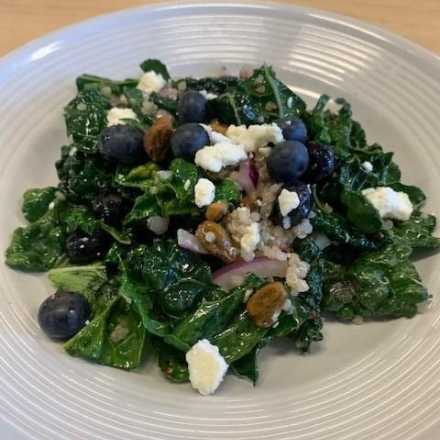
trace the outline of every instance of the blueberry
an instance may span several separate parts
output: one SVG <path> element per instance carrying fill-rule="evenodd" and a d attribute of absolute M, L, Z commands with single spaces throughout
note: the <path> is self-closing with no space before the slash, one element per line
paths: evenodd
<path fill-rule="evenodd" d="M 319 182 L 331 176 L 335 169 L 336 164 L 336 160 L 334 152 L 329 146 L 316 143 L 308 143 L 309 160 L 309 167 L 303 178 L 306 182 L 313 183 Z"/>
<path fill-rule="evenodd" d="M 116 163 L 127 165 L 133 165 L 145 163 L 148 159 L 147 153 L 144 148 L 144 132 L 138 128 L 128 125 L 119 124 L 104 128 L 98 142 L 98 148 L 104 158 L 109 161 Z"/>
<path fill-rule="evenodd" d="M 283 136 L 285 140 L 298 141 L 304 143 L 308 140 L 307 130 L 306 126 L 302 120 L 298 118 L 292 119 L 286 118 L 278 121 L 277 124 L 282 131 Z"/>
<path fill-rule="evenodd" d="M 193 90 L 189 90 L 184 93 L 180 96 L 178 103 L 177 111 L 179 119 L 181 123 L 189 123 L 202 122 L 206 121 L 207 117 L 207 104 L 208 102 L 205 96 L 198 92 Z"/>
<path fill-rule="evenodd" d="M 307 185 L 300 183 L 285 189 L 296 192 L 298 196 L 300 202 L 298 207 L 290 212 L 288 216 L 290 220 L 290 225 L 293 226 L 297 225 L 304 219 L 308 217 L 312 209 L 313 203 L 312 195 Z"/>
<path fill-rule="evenodd" d="M 102 258 L 109 248 L 110 243 L 108 235 L 101 230 L 97 230 L 92 234 L 87 234 L 81 231 L 77 231 L 69 235 L 67 238 L 65 246 L 67 255 L 70 261 L 75 264 L 84 264 L 92 262 L 100 258 Z"/>
<path fill-rule="evenodd" d="M 122 221 L 123 217 L 127 214 L 128 210 L 127 204 L 121 195 L 114 193 L 109 193 L 111 194 L 100 195 L 95 199 L 93 200 L 92 205 L 94 212 L 106 223 L 110 225 L 118 225 Z"/>
<path fill-rule="evenodd" d="M 305 145 L 297 141 L 285 141 L 276 145 L 272 150 L 267 160 L 267 165 L 269 173 L 272 179 L 278 182 L 282 182 L 289 185 L 295 183 L 304 173 L 307 169 L 309 162 L 309 155 Z"/>
<path fill-rule="evenodd" d="M 50 338 L 54 340 L 63 341 L 70 339 L 83 328 L 89 318 L 91 313 L 89 304 L 83 296 L 77 293 L 62 292 L 58 292 L 47 298 L 40 306 L 38 313 L 38 321 L 41 328 L 46 334 Z"/>
<path fill-rule="evenodd" d="M 189 159 L 193 159 L 197 151 L 211 143 L 207 132 L 201 125 L 194 123 L 188 123 L 178 127 L 171 138 L 171 147 L 173 152 L 176 157 L 181 157 Z"/>

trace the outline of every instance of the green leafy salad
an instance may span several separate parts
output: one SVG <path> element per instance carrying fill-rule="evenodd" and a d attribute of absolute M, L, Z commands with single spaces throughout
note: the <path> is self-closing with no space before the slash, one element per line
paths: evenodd
<path fill-rule="evenodd" d="M 42 303 L 37 315 L 41 328 L 53 341 L 63 341 L 67 354 L 105 365 L 130 370 L 155 358 L 166 379 L 177 383 L 188 382 L 202 394 L 212 394 L 228 372 L 245 377 L 256 383 L 258 379 L 257 357 L 260 350 L 274 339 L 283 338 L 298 352 L 306 352 L 312 343 L 322 340 L 323 316 L 349 321 L 412 318 L 429 296 L 412 262 L 413 255 L 439 248 L 440 240 L 432 235 L 436 225 L 435 217 L 421 212 L 426 197 L 420 188 L 402 183 L 400 168 L 380 145 L 368 143 L 362 126 L 352 118 L 351 106 L 344 100 L 321 96 L 314 108 L 307 109 L 304 101 L 277 78 L 272 67 L 265 65 L 252 71 L 243 68 L 239 76 L 173 79 L 162 62 L 150 59 L 141 63 L 142 77 L 117 81 L 85 73 L 76 80 L 77 94 L 65 107 L 64 114 L 69 143 L 61 147 L 60 159 L 55 163 L 59 181 L 54 187 L 28 189 L 23 196 L 22 211 L 28 225 L 16 229 L 6 252 L 6 264 L 23 272 L 47 272 L 55 292 Z"/>

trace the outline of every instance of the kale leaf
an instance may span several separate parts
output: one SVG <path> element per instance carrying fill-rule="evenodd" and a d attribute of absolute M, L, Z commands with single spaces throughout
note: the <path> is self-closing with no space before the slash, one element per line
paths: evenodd
<path fill-rule="evenodd" d="M 153 71 L 156 73 L 161 75 L 165 80 L 169 80 L 170 79 L 170 75 L 166 66 L 166 65 L 159 60 L 157 59 L 147 59 L 141 63 L 140 66 L 141 68 L 144 72 Z"/>
<path fill-rule="evenodd" d="M 64 116 L 68 135 L 71 136 L 74 142 L 81 146 L 82 150 L 88 152 L 96 152 L 97 148 L 97 139 L 102 130 L 107 126 L 107 112 L 110 108 L 110 103 L 108 99 L 101 94 L 95 89 L 86 89 L 78 94 L 65 108 Z"/>
<path fill-rule="evenodd" d="M 196 166 L 182 159 L 174 159 L 170 164 L 169 169 L 172 173 L 171 179 L 160 182 L 158 188 L 157 197 L 161 210 L 163 216 L 181 215 L 192 214 L 196 214 L 197 210 L 194 204 L 194 189 L 199 177 L 199 172 Z"/>
<path fill-rule="evenodd" d="M 56 166 L 58 177 L 60 181 L 59 186 L 62 192 L 66 194 L 71 200 L 82 202 L 88 202 L 92 200 L 99 194 L 105 192 L 111 192 L 113 187 L 114 173 L 113 166 L 108 162 L 103 161 L 101 157 L 96 155 L 85 154 L 78 150 L 77 145 L 73 144 L 67 146 L 63 146 L 61 159 L 56 162 Z"/>
<path fill-rule="evenodd" d="M 172 382 L 179 383 L 184 383 L 189 381 L 189 375 L 188 366 L 185 359 L 185 354 L 181 351 L 175 349 L 158 338 L 154 338 L 153 343 L 153 347 L 155 348 L 158 358 L 159 367 L 166 378 Z"/>
<path fill-rule="evenodd" d="M 415 249 L 426 249 L 430 250 L 440 248 L 440 239 L 432 236 L 436 226 L 436 217 L 432 215 L 426 215 L 416 211 L 408 221 L 397 223 L 393 229 L 393 233 L 411 247 Z"/>
<path fill-rule="evenodd" d="M 166 111 L 175 117 L 177 116 L 177 101 L 178 100 L 163 96 L 156 92 L 152 92 L 149 97 L 149 101 L 150 101 L 158 107 L 158 108 Z"/>
<path fill-rule="evenodd" d="M 265 328 L 257 327 L 253 320 L 248 316 L 247 312 L 243 312 L 224 331 L 211 338 L 211 342 L 219 348 L 220 353 L 228 364 L 230 364 L 238 360 L 249 353 L 262 341 L 269 330 Z"/>
<path fill-rule="evenodd" d="M 231 364 L 232 371 L 237 375 L 249 379 L 255 386 L 258 380 L 259 374 L 257 362 L 257 357 L 259 350 L 258 346 L 251 351 L 246 355 Z"/>
<path fill-rule="evenodd" d="M 135 202 L 131 210 L 128 214 L 124 221 L 125 226 L 137 221 L 144 220 L 152 216 L 157 216 L 161 215 L 161 209 L 157 202 L 157 198 L 152 194 L 147 192 L 135 198 Z"/>
<path fill-rule="evenodd" d="M 222 201 L 226 203 L 230 203 L 233 204 L 239 202 L 241 196 L 241 192 L 239 187 L 237 183 L 230 179 L 225 179 L 216 185 L 215 194 L 215 201 Z"/>
<path fill-rule="evenodd" d="M 147 191 L 154 185 L 156 177 L 157 171 L 159 171 L 159 167 L 154 162 L 149 162 L 147 163 L 128 170 L 120 169 L 116 172 L 115 179 L 115 183 L 123 187 L 132 188 L 136 188 L 143 191 Z"/>
<path fill-rule="evenodd" d="M 38 220 L 25 227 L 19 227 L 14 232 L 9 246 L 6 251 L 6 264 L 15 269 L 27 272 L 43 272 L 60 265 L 64 257 L 64 231 L 54 214 L 54 210 L 51 210 Z"/>
<path fill-rule="evenodd" d="M 277 78 L 273 70 L 270 66 L 265 65 L 258 69 L 255 69 L 251 77 L 245 80 L 238 81 L 236 85 L 230 86 L 226 88 L 225 92 L 213 101 L 214 110 L 220 121 L 227 124 L 246 125 L 265 122 L 266 123 L 272 122 L 278 119 L 289 117 L 293 118 L 301 116 L 305 110 L 305 104 L 303 100 Z"/>
<path fill-rule="evenodd" d="M 76 85 L 79 92 L 81 92 L 92 89 L 96 90 L 102 94 L 106 94 L 105 93 L 108 88 L 112 94 L 116 95 L 120 95 L 128 88 L 134 88 L 138 85 L 138 80 L 129 78 L 124 80 L 112 80 L 107 78 L 89 74 L 83 74 L 76 78 Z"/>
<path fill-rule="evenodd" d="M 119 293 L 123 297 L 135 307 L 141 317 L 143 326 L 148 333 L 161 337 L 164 337 L 170 333 L 170 326 L 168 322 L 158 320 L 157 312 L 153 309 L 154 305 L 154 296 L 150 290 L 138 280 L 124 272 L 121 282 Z"/>
<path fill-rule="evenodd" d="M 428 295 L 425 287 L 421 284 L 420 279 L 414 266 L 409 260 L 412 250 L 410 246 L 402 240 L 396 239 L 382 250 L 363 254 L 347 269 L 342 279 L 328 285 L 323 303 L 324 310 L 331 312 L 341 319 L 351 319 L 356 316 L 360 316 L 373 319 L 382 318 L 413 317 L 417 312 L 417 305 L 427 299 Z"/>
<path fill-rule="evenodd" d="M 350 225 L 343 216 L 336 213 L 330 213 L 318 210 L 313 218 L 311 218 L 311 222 L 315 230 L 324 234 L 331 240 L 343 244 L 347 245 L 356 249 L 365 250 L 376 250 L 380 245 L 380 241 L 378 244 L 376 241 L 351 227 Z"/>
<path fill-rule="evenodd" d="M 371 234 L 379 232 L 382 228 L 382 221 L 378 211 L 361 193 L 353 191 L 344 190 L 342 193 L 341 200 L 346 208 L 346 217 L 349 222 L 357 227 L 361 231 L 365 233 Z"/>
<path fill-rule="evenodd" d="M 232 76 L 222 76 L 218 77 L 207 77 L 198 79 L 189 77 L 176 80 L 173 85 L 179 90 L 194 90 L 198 91 L 205 90 L 210 93 L 220 95 L 224 93 L 229 89 L 233 89 L 237 87 L 239 83 L 239 78 Z"/>
<path fill-rule="evenodd" d="M 165 217 L 169 217 L 175 215 L 195 215 L 199 213 L 194 203 L 194 187 L 197 182 L 199 177 L 199 173 L 196 166 L 182 159 L 174 159 L 169 166 L 170 176 L 165 178 L 161 177 L 156 168 L 147 165 L 136 168 L 125 175 L 121 172 L 117 173 L 117 181 L 120 185 L 127 186 L 136 187 L 145 191 L 145 193 L 138 196 L 132 209 L 125 219 L 126 224 L 153 216 L 158 215 Z"/>
<path fill-rule="evenodd" d="M 105 264 L 100 263 L 82 266 L 71 266 L 52 269 L 48 273 L 48 278 L 57 289 L 63 291 L 80 293 L 88 300 L 89 304 L 93 307 L 95 300 L 96 294 L 108 280 Z"/>
<path fill-rule="evenodd" d="M 209 338 L 223 331 L 242 305 L 245 293 L 249 289 L 258 289 L 264 282 L 255 275 L 250 275 L 243 284 L 228 293 L 224 292 L 224 296 L 216 300 L 203 302 L 195 312 L 179 323 L 171 335 L 165 339 L 166 341 L 180 349 L 187 350 L 200 339 Z"/>
<path fill-rule="evenodd" d="M 211 287 L 211 273 L 208 265 L 195 255 L 178 247 L 174 241 L 157 240 L 150 246 L 140 246 L 132 251 L 127 258 L 127 269 L 136 279 L 140 279 L 148 290 L 156 303 L 168 317 L 180 317 L 193 310 Z"/>
<path fill-rule="evenodd" d="M 56 197 L 57 188 L 53 187 L 47 187 L 45 188 L 38 188 L 30 189 L 25 192 L 23 196 L 23 200 L 22 211 L 24 216 L 29 222 L 33 222 L 41 218 L 48 211 L 50 203 L 54 201 Z"/>
<path fill-rule="evenodd" d="M 141 320 L 137 312 L 121 297 L 117 296 L 110 303 L 107 307 L 76 335 L 71 339 L 65 343 L 65 349 L 71 356 L 81 357 L 102 364 L 127 370 L 136 368 L 141 364 L 146 336 L 145 328 L 141 324 Z"/>

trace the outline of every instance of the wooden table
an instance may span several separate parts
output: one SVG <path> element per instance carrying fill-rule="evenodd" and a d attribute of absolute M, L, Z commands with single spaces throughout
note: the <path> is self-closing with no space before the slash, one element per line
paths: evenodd
<path fill-rule="evenodd" d="M 154 2 L 146 0 L 0 0 L 0 56 L 32 39 L 36 38 L 63 26 L 100 14 L 125 8 L 146 4 Z M 440 53 L 440 0 L 294 0 L 287 3 L 303 5 L 335 12 L 371 22 L 408 38 L 433 51 Z"/>

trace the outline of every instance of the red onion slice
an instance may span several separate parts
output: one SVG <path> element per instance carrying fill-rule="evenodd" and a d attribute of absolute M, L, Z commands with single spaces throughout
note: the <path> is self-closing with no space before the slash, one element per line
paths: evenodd
<path fill-rule="evenodd" d="M 227 290 L 229 290 L 242 284 L 247 275 L 252 273 L 264 278 L 275 277 L 285 277 L 287 269 L 287 262 L 278 260 L 270 259 L 266 257 L 258 257 L 249 262 L 240 261 L 229 264 L 218 270 L 213 275 L 213 282 Z"/>
<path fill-rule="evenodd" d="M 178 245 L 183 248 L 198 254 L 208 254 L 204 248 L 196 236 L 189 232 L 183 229 L 178 229 L 177 233 L 177 237 Z"/>
<path fill-rule="evenodd" d="M 248 194 L 254 192 L 258 183 L 258 177 L 259 179 L 258 171 L 255 166 L 250 160 L 246 160 L 240 164 L 239 170 L 231 174 L 231 178 L 238 183 L 243 190 Z"/>

